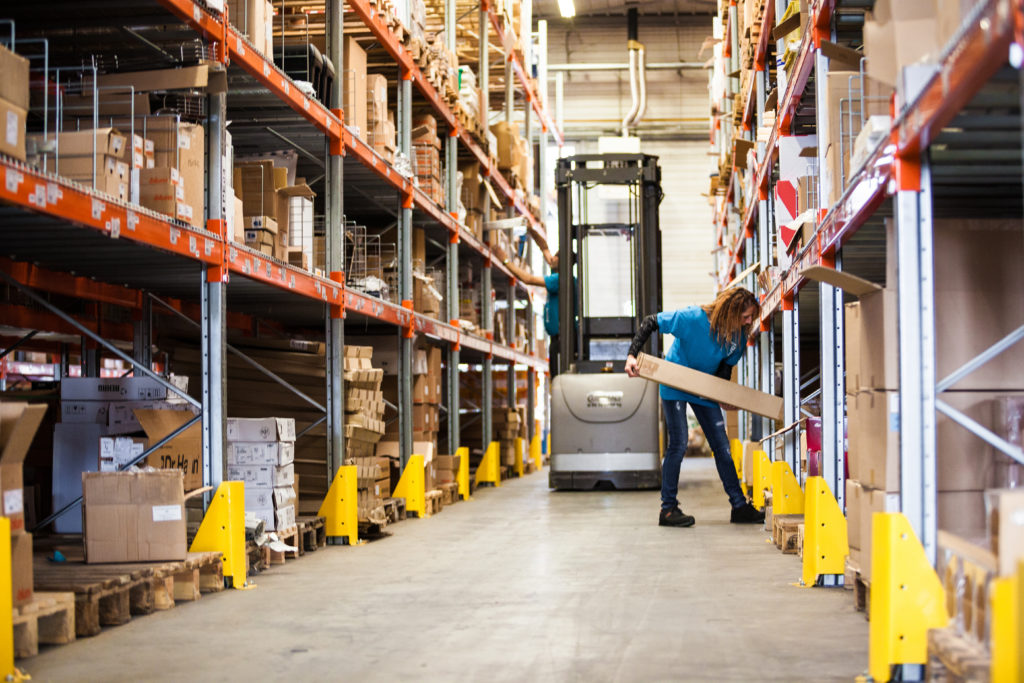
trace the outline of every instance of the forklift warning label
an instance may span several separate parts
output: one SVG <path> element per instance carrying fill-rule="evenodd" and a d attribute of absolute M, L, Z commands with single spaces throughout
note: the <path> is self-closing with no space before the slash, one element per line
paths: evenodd
<path fill-rule="evenodd" d="M 623 392 L 619 391 L 592 391 L 587 394 L 587 408 L 621 408 L 623 404 Z"/>

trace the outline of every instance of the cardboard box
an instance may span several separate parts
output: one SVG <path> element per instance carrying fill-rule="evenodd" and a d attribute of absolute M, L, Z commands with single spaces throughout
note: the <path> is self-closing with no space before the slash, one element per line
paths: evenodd
<path fill-rule="evenodd" d="M 279 467 L 271 465 L 250 465 L 228 464 L 227 471 L 228 479 L 236 481 L 244 481 L 247 487 L 271 489 L 277 487 L 291 486 L 294 480 L 294 464 Z"/>
<path fill-rule="evenodd" d="M 227 440 L 233 442 L 239 441 L 250 442 L 295 441 L 295 422 L 293 418 L 281 418 L 270 417 L 266 418 L 227 418 Z"/>
<path fill-rule="evenodd" d="M 940 48 L 938 19 L 935 0 L 876 0 L 872 13 L 866 17 L 863 31 L 864 53 L 867 58 L 867 73 L 873 78 L 893 86 L 897 84 L 902 67 L 927 59 L 937 54 Z"/>
<path fill-rule="evenodd" d="M 898 493 L 892 493 L 876 489 L 865 489 L 861 498 L 862 502 L 860 538 L 861 542 L 860 553 L 862 575 L 866 581 L 870 582 L 871 578 L 873 515 L 878 512 L 900 512 L 900 498 Z"/>
<path fill-rule="evenodd" d="M 0 45 L 0 100 L 4 100 L 14 106 L 22 110 L 26 110 L 30 107 L 29 84 L 29 60 Z"/>
<path fill-rule="evenodd" d="M 439 430 L 439 406 L 435 405 L 421 404 L 415 404 L 413 407 L 413 421 L 412 426 L 414 432 L 435 433 Z"/>
<path fill-rule="evenodd" d="M 274 12 L 272 3 L 265 0 L 228 0 L 228 15 L 231 22 L 236 27 L 247 37 L 254 48 L 259 52 L 265 55 L 271 55 L 272 37 Z"/>
<path fill-rule="evenodd" d="M 13 606 L 17 606 L 25 604 L 31 601 L 33 596 L 34 574 L 33 567 L 33 543 L 32 534 L 26 533 L 11 534 L 11 573 Z"/>
<path fill-rule="evenodd" d="M 958 535 L 968 539 L 984 539 L 986 535 L 986 515 L 984 499 L 984 491 L 954 491 L 946 492 L 940 491 L 937 495 L 937 514 L 938 528 Z"/>
<path fill-rule="evenodd" d="M 26 161 L 26 151 L 25 138 L 27 110 L 0 97 L 0 123 L 2 127 L 0 137 L 0 153 L 22 161 Z"/>
<path fill-rule="evenodd" d="M 848 184 L 851 174 L 850 163 L 856 130 L 849 130 L 849 119 L 852 105 L 855 120 L 859 121 L 859 115 L 863 106 L 866 118 L 875 115 L 888 115 L 890 110 L 889 100 L 893 87 L 867 76 L 861 83 L 858 71 L 831 71 L 827 76 L 828 118 L 828 136 L 819 140 L 819 145 L 824 145 L 826 150 L 826 169 L 822 172 L 829 179 L 823 184 L 829 187 L 822 193 L 829 198 L 829 203 L 834 204 L 841 197 L 844 181 Z M 861 101 L 851 104 L 851 100 Z"/>
<path fill-rule="evenodd" d="M 177 469 L 182 473 L 184 490 L 189 491 L 203 486 L 202 438 L 201 421 L 198 421 L 184 432 L 162 446 L 147 457 L 146 464 L 157 469 Z M 193 418 L 191 411 L 169 410 L 136 410 L 135 415 L 149 439 L 147 443 L 147 449 Z"/>
<path fill-rule="evenodd" d="M 273 162 L 268 160 L 253 162 L 240 162 L 236 164 L 234 171 L 234 186 L 237 192 L 242 199 L 244 216 L 265 216 L 277 220 L 277 189 Z"/>
<path fill-rule="evenodd" d="M 367 54 L 353 37 L 345 35 L 343 46 L 343 62 L 344 66 L 342 91 L 344 95 L 343 109 L 346 113 L 346 125 L 357 127 L 359 136 L 365 140 L 368 136 L 367 106 L 365 101 L 367 89 Z"/>
<path fill-rule="evenodd" d="M 518 123 L 510 123 L 502 121 L 490 127 L 491 131 L 497 138 L 497 148 L 498 166 L 500 170 L 509 170 L 518 169 L 522 161 L 522 147 L 520 142 L 521 138 L 519 130 Z"/>
<path fill-rule="evenodd" d="M 97 378 L 74 378 L 66 377 L 60 382 L 61 400 L 94 401 L 136 401 L 165 400 L 176 396 L 175 392 L 170 392 L 165 386 L 148 377 Z M 188 387 L 188 377 L 184 375 L 172 375 L 166 380 L 186 394 Z"/>
<path fill-rule="evenodd" d="M 862 545 L 862 516 L 865 503 L 864 498 L 865 490 L 857 480 L 851 478 L 845 480 L 845 497 L 848 537 L 848 544 L 851 549 L 860 549 Z"/>
<path fill-rule="evenodd" d="M 783 422 L 783 399 L 662 359 L 642 353 L 638 359 L 638 370 L 641 377 L 714 401 L 719 401 L 770 419 Z"/>
<path fill-rule="evenodd" d="M 294 442 L 229 442 L 227 446 L 227 454 L 228 464 L 245 465 L 261 465 L 284 466 L 293 464 L 295 453 Z"/>
<path fill-rule="evenodd" d="M 98 471 L 103 472 L 116 472 L 126 467 L 145 451 L 148 441 L 144 438 L 125 436 L 104 436 L 99 438 Z"/>
<path fill-rule="evenodd" d="M 190 224 L 195 224 L 196 216 L 196 210 L 194 206 L 186 201 L 186 192 L 179 173 L 174 167 L 155 167 L 150 169 L 140 169 L 139 174 L 139 204 L 144 207 Z"/>
<path fill-rule="evenodd" d="M 900 486 L 899 439 L 899 393 L 890 391 L 880 392 L 858 392 L 847 398 L 848 428 L 848 457 L 850 476 L 869 486 L 890 491 L 898 491 Z M 995 482 L 995 453 L 975 436 L 943 414 L 936 413 L 937 485 L 940 492 L 986 489 Z M 948 404 L 989 429 L 995 428 L 991 401 L 998 395 L 990 392 L 967 392 L 951 391 L 943 394 L 943 398 Z"/>
<path fill-rule="evenodd" d="M 10 519 L 12 536 L 24 533 L 25 529 L 24 506 L 23 462 L 47 409 L 47 405 L 5 401 L 0 403 L 0 465 L 0 494 L 3 516 Z"/>
<path fill-rule="evenodd" d="M 161 470 L 156 472 L 82 473 L 83 507 L 83 526 L 86 563 L 155 561 L 160 560 L 184 560 L 187 554 L 183 482 L 181 472 Z"/>
<path fill-rule="evenodd" d="M 179 172 L 184 190 L 184 203 L 192 208 L 193 218 L 187 222 L 196 227 L 204 228 L 205 186 L 205 133 L 202 125 L 180 122 L 177 117 L 165 116 L 152 116 L 145 120 L 146 136 L 154 142 L 154 167 L 176 168 Z"/>

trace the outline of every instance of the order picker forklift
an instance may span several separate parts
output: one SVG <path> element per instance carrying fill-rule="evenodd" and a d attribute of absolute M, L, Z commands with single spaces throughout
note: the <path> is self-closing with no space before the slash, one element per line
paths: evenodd
<path fill-rule="evenodd" d="M 658 208 L 662 197 L 658 157 L 642 154 L 576 155 L 559 160 L 556 171 L 559 223 L 559 323 L 558 373 L 551 383 L 551 450 L 549 480 L 550 488 L 587 490 L 602 487 L 625 489 L 660 487 L 660 405 L 657 385 L 629 378 L 624 371 L 626 353 L 641 318 L 661 311 L 661 245 Z M 660 340 L 655 336 L 651 353 L 660 354 Z"/>

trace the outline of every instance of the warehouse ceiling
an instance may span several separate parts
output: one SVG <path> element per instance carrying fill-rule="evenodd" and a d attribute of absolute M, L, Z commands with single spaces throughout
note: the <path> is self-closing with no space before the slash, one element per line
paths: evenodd
<path fill-rule="evenodd" d="M 624 16 L 628 8 L 636 7 L 641 15 L 666 15 L 685 14 L 712 15 L 716 12 L 718 4 L 717 0 L 647 0 L 643 1 L 633 0 L 575 0 L 576 17 L 617 16 Z M 533 13 L 536 18 L 561 18 L 557 0 L 533 0 Z"/>

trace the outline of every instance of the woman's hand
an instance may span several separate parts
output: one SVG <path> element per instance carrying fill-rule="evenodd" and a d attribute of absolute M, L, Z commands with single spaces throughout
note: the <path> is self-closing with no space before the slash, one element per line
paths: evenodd
<path fill-rule="evenodd" d="M 625 371 L 628 376 L 633 377 L 639 377 L 638 368 L 638 362 L 635 356 L 629 355 L 626 360 L 625 367 Z"/>

